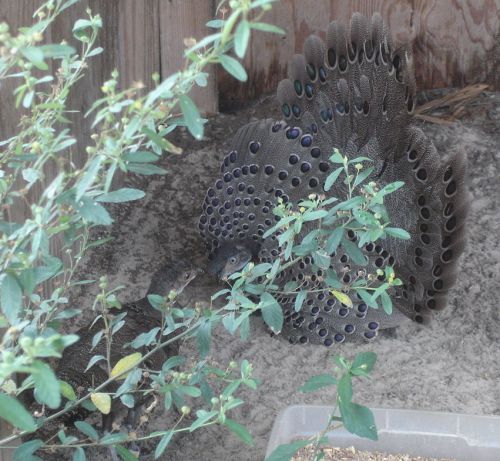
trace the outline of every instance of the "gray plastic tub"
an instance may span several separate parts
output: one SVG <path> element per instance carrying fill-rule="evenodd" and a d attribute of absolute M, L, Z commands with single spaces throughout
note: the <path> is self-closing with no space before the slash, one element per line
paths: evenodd
<path fill-rule="evenodd" d="M 341 447 L 354 446 L 359 449 L 384 452 L 394 454 L 400 453 L 416 456 L 451 458 L 460 461 L 500 461 L 500 417 L 490 416 L 480 416 L 412 410 L 373 409 L 380 439 L 376 442 L 352 435 L 344 429 L 335 430 L 327 434 L 332 446 Z M 289 406 L 279 414 L 273 426 L 266 456 L 269 456 L 276 447 L 296 439 L 310 437 L 322 431 L 333 408 L 325 406 L 299 406 Z"/>

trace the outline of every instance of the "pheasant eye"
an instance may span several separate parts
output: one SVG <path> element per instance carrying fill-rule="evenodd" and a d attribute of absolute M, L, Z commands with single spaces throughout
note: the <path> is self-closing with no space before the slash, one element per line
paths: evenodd
<path fill-rule="evenodd" d="M 229 260 L 229 261 L 231 264 L 235 264 L 237 261 L 236 257 L 231 257 Z"/>

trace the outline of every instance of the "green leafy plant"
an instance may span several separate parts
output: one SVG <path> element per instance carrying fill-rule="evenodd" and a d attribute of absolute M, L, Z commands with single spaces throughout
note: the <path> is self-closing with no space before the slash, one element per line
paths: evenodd
<path fill-rule="evenodd" d="M 367 377 L 373 368 L 376 360 L 376 354 L 372 352 L 358 353 L 351 363 L 341 356 L 334 357 L 337 365 L 337 376 L 326 374 L 311 377 L 299 390 L 306 393 L 314 392 L 329 386 L 337 386 L 337 394 L 335 406 L 323 431 L 316 435 L 304 440 L 299 440 L 278 446 L 265 461 L 289 461 L 298 450 L 312 444 L 311 461 L 318 461 L 322 459 L 319 445 L 328 443 L 326 433 L 344 426 L 348 431 L 361 437 L 377 440 L 378 438 L 373 414 L 369 408 L 356 403 L 352 402 L 353 393 L 352 378 Z"/>
<path fill-rule="evenodd" d="M 282 330 L 284 318 L 278 299 L 283 296 L 291 296 L 295 298 L 294 310 L 299 313 L 308 292 L 302 283 L 291 281 L 282 286 L 276 281 L 280 273 L 299 263 L 307 256 L 312 257 L 312 268 L 324 270 L 324 285 L 315 291 L 330 293 L 346 306 L 352 309 L 353 305 L 349 295 L 357 294 L 372 308 L 379 309 L 379 301 L 387 314 L 392 313 L 392 303 L 389 291 L 403 283 L 396 277 L 392 266 L 388 264 L 384 269 L 379 268 L 373 273 L 363 273 L 348 283 L 340 279 L 337 271 L 331 268 L 332 254 L 341 246 L 353 262 L 364 267 L 369 263 L 360 248 L 368 242 L 374 242 L 388 236 L 407 239 L 409 235 L 406 231 L 389 226 L 389 217 L 383 203 L 384 197 L 402 186 L 402 182 L 390 183 L 380 190 L 374 182 L 365 183 L 373 168 L 364 169 L 362 162 L 369 162 L 368 158 L 361 157 L 350 160 L 335 150 L 330 159 L 333 164 L 341 164 L 326 178 L 325 185 L 326 192 L 336 181 L 346 185 L 346 197 L 343 201 L 338 197 L 329 197 L 313 194 L 298 204 L 298 209 L 291 203 L 280 203 L 273 211 L 281 219 L 264 234 L 264 238 L 276 234 L 281 254 L 271 263 L 249 264 L 240 272 L 235 273 L 228 278 L 234 282 L 231 288 L 218 292 L 213 298 L 225 295 L 230 298 L 225 310 L 231 311 L 223 320 L 224 325 L 232 334 L 240 327 L 243 339 L 248 336 L 249 316 L 257 310 L 261 310 L 265 322 L 276 334 Z M 309 231 L 303 236 L 306 224 Z M 357 245 L 350 238 L 356 237 Z"/>

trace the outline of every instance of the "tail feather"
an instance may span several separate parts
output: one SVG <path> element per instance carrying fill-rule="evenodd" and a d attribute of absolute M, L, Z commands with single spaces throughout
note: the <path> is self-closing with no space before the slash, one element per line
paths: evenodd
<path fill-rule="evenodd" d="M 328 27 L 326 43 L 316 36 L 311 36 L 305 41 L 303 54 L 294 56 L 290 66 L 289 77 L 280 82 L 276 93 L 285 121 L 264 120 L 242 127 L 235 136 L 232 151 L 227 155 L 221 168 L 222 175 L 207 193 L 199 228 L 211 251 L 231 240 L 244 242 L 253 238 L 262 248 L 260 259 L 272 261 L 278 253 L 275 238 L 263 240 L 262 235 L 274 222 L 271 210 L 279 197 L 296 204 L 312 192 L 320 192 L 331 167 L 327 161 L 335 147 L 350 158 L 365 156 L 373 162 L 374 170 L 370 178 L 382 187 L 395 181 L 403 181 L 405 186 L 385 198 L 392 226 L 406 229 L 412 238 L 404 241 L 389 237 L 381 243 L 384 251 L 392 256 L 397 275 L 403 280 L 403 286 L 396 290 L 394 303 L 400 312 L 420 323 L 428 322 L 434 312 L 445 307 L 448 292 L 456 280 L 458 259 L 465 245 L 464 223 L 469 208 L 465 183 L 465 158 L 460 153 L 442 157 L 421 130 L 411 125 L 415 107 L 414 61 L 410 48 L 395 45 L 380 15 L 376 13 L 370 20 L 355 12 L 349 27 L 335 21 Z M 328 312 L 331 330 L 341 334 L 345 318 Z M 361 337 L 365 335 L 368 324 L 355 314 L 348 314 Z M 381 314 L 371 313 L 367 316 L 381 328 L 393 322 Z M 327 194 L 345 198 L 346 186 L 338 181 Z M 296 326 L 290 314 L 289 324 L 294 336 L 304 330 Z M 283 307 L 292 311 L 284 300 Z"/>

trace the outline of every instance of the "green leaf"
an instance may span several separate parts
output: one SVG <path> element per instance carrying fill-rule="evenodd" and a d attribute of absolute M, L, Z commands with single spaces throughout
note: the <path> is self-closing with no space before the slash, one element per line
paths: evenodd
<path fill-rule="evenodd" d="M 135 455 L 122 445 L 116 445 L 115 447 L 116 451 L 123 461 L 138 461 L 138 459 Z"/>
<path fill-rule="evenodd" d="M 185 51 L 185 56 L 187 56 L 192 53 L 192 52 L 205 47 L 211 43 L 217 40 L 223 35 L 219 32 L 205 37 L 198 42 L 194 46 L 190 48 Z"/>
<path fill-rule="evenodd" d="M 105 50 L 101 47 L 96 47 L 87 54 L 87 57 L 92 57 L 102 53 Z"/>
<path fill-rule="evenodd" d="M 371 440 L 378 440 L 377 429 L 375 423 L 373 414 L 369 408 L 352 402 L 344 402 L 339 405 L 342 421 L 345 427 L 348 431 L 361 437 L 367 438 Z"/>
<path fill-rule="evenodd" d="M 333 153 L 331 157 L 330 156 L 330 161 L 333 163 L 342 164 L 344 163 L 344 159 L 340 153 L 338 149 L 334 148 L 336 149 L 333 149 Z"/>
<path fill-rule="evenodd" d="M 328 192 L 336 181 L 341 172 L 344 170 L 344 167 L 339 167 L 331 173 L 329 175 L 326 179 L 325 182 L 324 186 L 324 190 Z"/>
<path fill-rule="evenodd" d="M 44 61 L 44 54 L 41 47 L 30 46 L 25 48 L 21 48 L 21 52 L 23 56 L 27 59 L 36 67 L 41 70 L 48 70 L 48 65 Z"/>
<path fill-rule="evenodd" d="M 326 250 L 329 255 L 333 254 L 336 250 L 339 245 L 341 240 L 342 240 L 344 233 L 344 228 L 342 227 L 337 227 L 330 235 L 328 238 L 326 246 Z"/>
<path fill-rule="evenodd" d="M 152 130 L 146 127 L 142 127 L 141 131 L 157 146 L 161 149 L 163 150 L 167 150 L 168 149 L 168 145 L 165 139 L 162 138 L 159 134 Z"/>
<path fill-rule="evenodd" d="M 320 250 L 313 252 L 314 264 L 318 266 L 322 269 L 328 269 L 330 265 L 331 261 L 331 259 L 329 255 Z"/>
<path fill-rule="evenodd" d="M 151 294 L 147 295 L 147 298 L 152 307 L 158 310 L 161 310 L 165 302 L 165 298 L 159 295 L 155 294 Z"/>
<path fill-rule="evenodd" d="M 270 456 L 265 459 L 265 461 L 290 461 L 299 449 L 305 447 L 311 443 L 311 441 L 307 439 L 305 440 L 299 440 L 286 444 L 279 445 L 271 454 Z"/>
<path fill-rule="evenodd" d="M 343 304 L 351 308 L 353 307 L 353 304 L 350 298 L 347 294 L 340 292 L 336 290 L 331 290 L 331 293 Z"/>
<path fill-rule="evenodd" d="M 250 29 L 249 22 L 244 19 L 238 25 L 236 29 L 234 40 L 234 47 L 236 55 L 240 58 L 243 58 L 246 52 L 250 36 Z"/>
<path fill-rule="evenodd" d="M 371 372 L 373 368 L 376 361 L 377 357 L 376 353 L 372 352 L 361 352 L 356 355 L 352 363 L 351 367 L 351 371 L 355 375 L 354 371 L 358 369 L 363 371 L 364 374 Z"/>
<path fill-rule="evenodd" d="M 75 451 L 73 453 L 73 461 L 84 461 L 86 460 L 86 456 L 84 451 L 83 448 L 79 447 L 77 447 Z"/>
<path fill-rule="evenodd" d="M 86 422 L 82 421 L 77 421 L 73 424 L 78 430 L 91 439 L 91 440 L 96 441 L 100 438 L 97 432 L 91 425 Z"/>
<path fill-rule="evenodd" d="M 122 394 L 124 395 L 120 395 L 120 399 L 123 404 L 124 405 L 129 408 L 134 408 L 135 404 L 135 400 L 133 395 L 131 394 Z"/>
<path fill-rule="evenodd" d="M 162 372 L 165 373 L 169 370 L 183 364 L 185 360 L 183 357 L 179 356 L 172 356 L 167 359 L 162 366 Z"/>
<path fill-rule="evenodd" d="M 94 182 L 99 172 L 102 163 L 105 157 L 99 155 L 94 157 L 86 169 L 84 174 L 78 182 L 76 188 L 76 194 L 75 201 L 78 202 L 88 189 Z"/>
<path fill-rule="evenodd" d="M 302 306 L 303 303 L 307 296 L 308 292 L 306 291 L 300 291 L 297 296 L 295 300 L 294 307 L 295 312 L 299 312 L 301 310 Z"/>
<path fill-rule="evenodd" d="M 99 331 L 93 336 L 91 344 L 92 345 L 92 349 L 95 348 L 100 341 L 103 335 L 104 331 L 102 330 L 100 331 Z"/>
<path fill-rule="evenodd" d="M 210 320 L 204 320 L 200 325 L 198 329 L 196 334 L 199 353 L 202 358 L 206 357 L 210 349 L 211 339 L 211 324 Z"/>
<path fill-rule="evenodd" d="M 193 137 L 198 140 L 202 139 L 203 135 L 203 122 L 197 107 L 188 95 L 180 95 L 179 100 L 180 104 L 183 115 L 188 128 Z"/>
<path fill-rule="evenodd" d="M 383 291 L 380 296 L 382 304 L 382 306 L 384 310 L 388 315 L 392 314 L 393 306 L 392 301 L 390 297 L 386 291 Z"/>
<path fill-rule="evenodd" d="M 137 174 L 148 175 L 163 175 L 167 173 L 167 170 L 164 169 L 155 165 L 150 164 L 146 163 L 129 163 L 126 170 Z"/>
<path fill-rule="evenodd" d="M 37 285 L 53 277 L 59 273 L 63 269 L 63 265 L 62 261 L 58 258 L 50 256 L 44 258 L 45 266 L 40 266 L 35 268 L 35 279 Z"/>
<path fill-rule="evenodd" d="M 178 391 L 191 397 L 195 397 L 196 398 L 201 396 L 201 391 L 197 387 L 193 386 L 182 385 L 178 387 Z"/>
<path fill-rule="evenodd" d="M 33 418 L 29 412 L 13 397 L 4 393 L 0 393 L 0 417 L 19 429 L 31 432 L 35 431 L 37 427 Z"/>
<path fill-rule="evenodd" d="M 32 365 L 33 372 L 32 373 L 35 385 L 36 396 L 39 401 L 46 404 L 53 409 L 58 408 L 61 402 L 60 389 L 59 382 L 54 372 L 46 363 L 39 361 L 35 361 Z"/>
<path fill-rule="evenodd" d="M 361 297 L 364 302 L 370 307 L 377 309 L 378 309 L 378 305 L 376 301 L 373 300 L 371 295 L 365 290 L 361 289 L 358 289 L 357 292 Z"/>
<path fill-rule="evenodd" d="M 84 400 L 80 405 L 85 409 L 89 411 L 90 412 L 95 412 L 97 409 L 93 403 L 89 400 Z"/>
<path fill-rule="evenodd" d="M 322 375 L 317 375 L 310 378 L 304 383 L 304 385 L 299 388 L 299 391 L 306 393 L 313 392 L 321 388 L 337 384 L 337 380 L 331 375 L 324 374 Z"/>
<path fill-rule="evenodd" d="M 122 442 L 128 439 L 128 434 L 122 433 L 111 433 L 113 434 L 108 434 L 103 437 L 100 441 L 103 445 L 110 445 Z"/>
<path fill-rule="evenodd" d="M 32 455 L 36 450 L 43 446 L 43 441 L 39 439 L 35 439 L 37 440 L 32 440 L 24 443 L 17 448 L 16 449 L 13 454 L 13 461 L 41 461 L 41 458 Z"/>
<path fill-rule="evenodd" d="M 66 44 L 46 44 L 48 45 L 43 45 L 39 47 L 42 51 L 45 58 L 63 58 L 68 57 L 76 52 L 75 48 Z"/>
<path fill-rule="evenodd" d="M 325 210 L 317 210 L 313 211 L 304 213 L 303 218 L 304 222 L 316 220 L 326 217 L 329 213 Z"/>
<path fill-rule="evenodd" d="M 163 436 L 157 446 L 155 450 L 154 458 L 157 459 L 161 456 L 170 442 L 172 438 L 174 433 L 171 431 L 167 431 Z"/>
<path fill-rule="evenodd" d="M 71 401 L 77 400 L 77 396 L 72 386 L 68 383 L 64 381 L 60 380 L 59 379 L 60 390 L 62 395 L 67 399 Z"/>
<path fill-rule="evenodd" d="M 137 368 L 128 373 L 126 378 L 120 386 L 115 393 L 115 397 L 122 396 L 136 387 L 138 383 L 142 376 L 142 370 L 139 368 Z M 130 402 L 130 399 L 127 400 Z"/>
<path fill-rule="evenodd" d="M 83 38 L 87 37 L 87 29 L 91 28 L 93 23 L 89 20 L 84 19 L 80 19 L 75 22 L 75 23 L 72 30 L 73 34 L 76 38 L 80 40 Z"/>
<path fill-rule="evenodd" d="M 251 23 L 250 26 L 253 29 L 258 30 L 264 32 L 274 33 L 282 35 L 285 35 L 286 33 L 284 30 L 276 26 L 271 24 L 265 23 L 255 22 L 257 23 Z"/>
<path fill-rule="evenodd" d="M 350 374 L 344 374 L 338 383 L 337 388 L 337 399 L 339 403 L 347 403 L 351 402 L 352 398 L 352 380 Z"/>
<path fill-rule="evenodd" d="M 100 355 L 95 355 L 90 359 L 84 372 L 85 373 L 89 370 L 97 363 L 102 360 L 106 360 L 104 356 L 99 354 Z M 103 332 L 98 332 L 101 333 Z"/>
<path fill-rule="evenodd" d="M 158 161 L 160 157 L 152 152 L 144 151 L 136 151 L 134 152 L 128 152 L 124 155 L 123 160 L 128 161 L 134 163 L 149 163 Z"/>
<path fill-rule="evenodd" d="M 35 274 L 35 270 L 32 268 L 25 269 L 19 274 L 18 281 L 22 287 L 23 290 L 26 295 L 31 295 L 36 287 Z M 41 229 L 37 230 L 37 234 Z"/>
<path fill-rule="evenodd" d="M 200 427 L 210 420 L 218 415 L 218 411 L 213 411 L 199 410 L 196 412 L 197 418 L 191 425 L 189 429 L 190 432 L 192 432 Z"/>
<path fill-rule="evenodd" d="M 66 0 L 66 2 L 63 2 L 61 6 L 59 7 L 61 12 L 73 5 L 77 3 L 80 0 Z"/>
<path fill-rule="evenodd" d="M 283 314 L 281 307 L 271 294 L 265 292 L 261 297 L 261 301 L 260 305 L 262 313 L 263 318 L 265 322 L 271 329 L 276 334 L 280 332 L 282 328 L 284 319 Z"/>
<path fill-rule="evenodd" d="M 372 199 L 372 202 L 375 203 L 382 204 L 383 202 L 383 197 L 395 191 L 404 186 L 404 182 L 400 181 L 399 181 L 394 182 L 387 185 L 382 189 L 378 192 L 376 194 Z"/>
<path fill-rule="evenodd" d="M 198 86 L 202 87 L 206 87 L 208 84 L 208 74 L 204 72 L 200 72 L 202 73 L 197 74 L 195 78 L 195 81 Z"/>
<path fill-rule="evenodd" d="M 225 418 L 224 424 L 236 435 L 244 442 L 249 445 L 253 445 L 253 441 L 252 437 L 245 427 L 230 418 Z"/>
<path fill-rule="evenodd" d="M 225 21 L 221 19 L 215 19 L 208 21 L 206 24 L 207 27 L 212 28 L 219 29 L 223 27 L 225 23 Z"/>
<path fill-rule="evenodd" d="M 135 338 L 131 343 L 131 346 L 136 349 L 143 346 L 148 346 L 153 342 L 156 340 L 157 335 L 160 330 L 160 327 L 156 327 L 154 328 L 148 332 L 142 333 Z"/>
<path fill-rule="evenodd" d="M 338 278 L 337 273 L 333 270 L 328 269 L 326 272 L 325 282 L 329 289 L 330 288 L 336 289 L 338 290 L 342 289 L 343 285 Z"/>
<path fill-rule="evenodd" d="M 221 64 L 225 70 L 235 78 L 240 81 L 247 81 L 248 77 L 246 71 L 240 62 L 233 58 L 227 55 L 221 55 L 219 58 Z"/>
<path fill-rule="evenodd" d="M 368 259 L 358 247 L 356 244 L 344 237 L 343 236 L 341 245 L 352 260 L 356 264 L 362 266 L 366 266 L 368 263 Z"/>
<path fill-rule="evenodd" d="M 371 296 L 372 301 L 374 301 L 384 292 L 389 288 L 389 284 L 387 283 L 383 283 L 383 284 L 376 288 L 376 289 Z"/>
<path fill-rule="evenodd" d="M 97 225 L 108 225 L 112 224 L 113 220 L 105 208 L 90 198 L 84 195 L 75 205 L 76 209 L 82 218 L 88 221 Z"/>
<path fill-rule="evenodd" d="M 373 172 L 374 168 L 372 167 L 369 168 L 359 173 L 356 178 L 353 184 L 353 188 L 357 187 L 360 184 Z"/>
<path fill-rule="evenodd" d="M 273 266 L 269 263 L 263 263 L 256 265 L 251 271 L 252 280 L 267 273 L 271 268 Z"/>
<path fill-rule="evenodd" d="M 127 202 L 140 199 L 144 197 L 145 195 L 144 191 L 138 189 L 128 188 L 122 188 L 111 192 L 101 195 L 96 198 L 96 202 L 103 202 L 118 203 Z"/>
<path fill-rule="evenodd" d="M 9 273 L 6 273 L 2 281 L 0 298 L 2 311 L 11 324 L 15 323 L 19 315 L 22 308 L 22 290 L 16 278 Z"/>
<path fill-rule="evenodd" d="M 28 108 L 31 107 L 35 93 L 34 91 L 27 91 L 23 99 L 22 104 L 24 108 Z"/>
<path fill-rule="evenodd" d="M 249 337 L 250 333 L 250 322 L 248 316 L 244 316 L 241 322 L 240 327 L 240 336 L 242 341 L 247 341 Z"/>
<path fill-rule="evenodd" d="M 390 227 L 387 227 L 383 230 L 389 235 L 399 239 L 404 239 L 406 240 L 411 238 L 411 236 L 407 231 L 403 229 Z"/>

